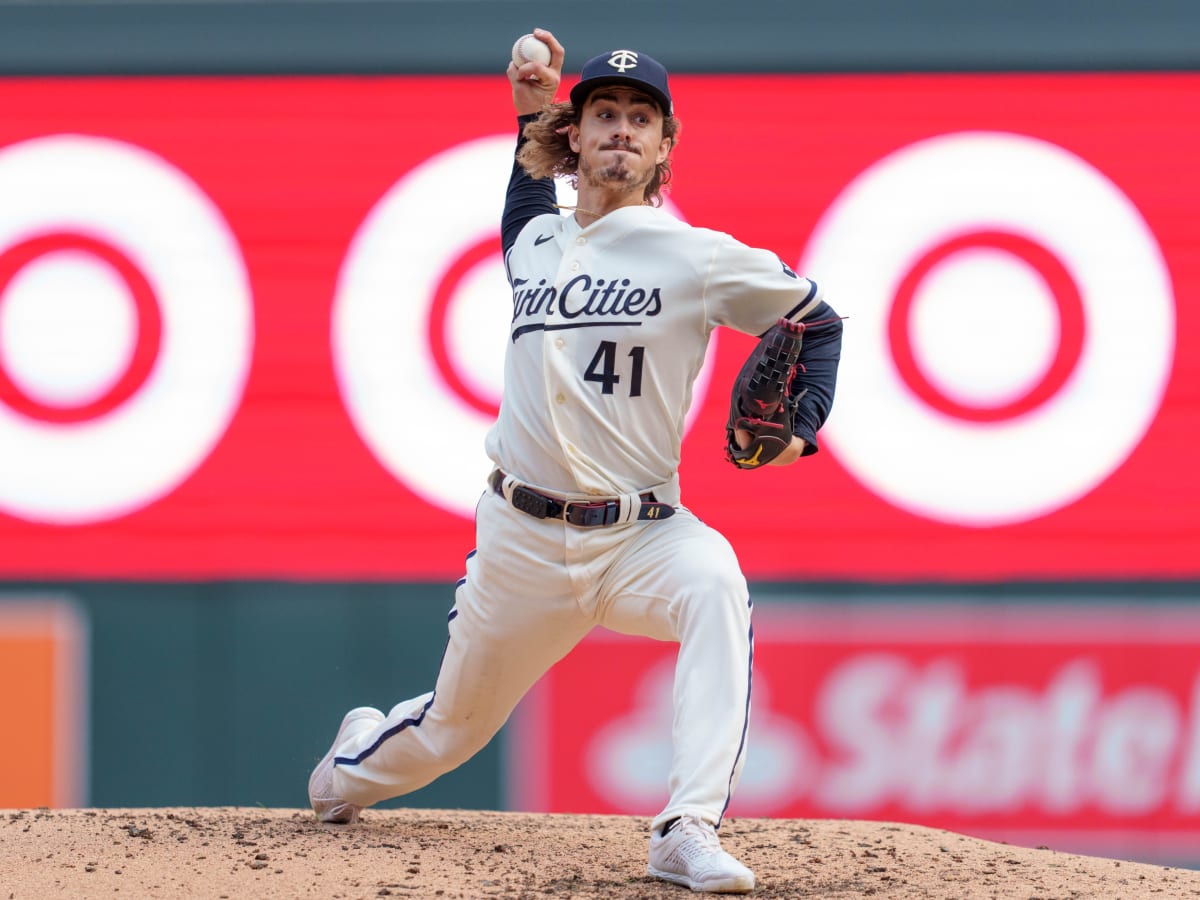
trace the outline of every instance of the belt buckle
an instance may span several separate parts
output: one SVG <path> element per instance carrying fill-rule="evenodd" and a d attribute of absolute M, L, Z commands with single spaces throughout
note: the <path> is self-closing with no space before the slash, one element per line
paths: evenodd
<path fill-rule="evenodd" d="M 581 527 L 595 527 L 611 525 L 617 522 L 620 512 L 620 500 L 610 500 L 608 501 L 585 502 L 569 504 L 567 511 L 567 521 L 574 525 Z"/>

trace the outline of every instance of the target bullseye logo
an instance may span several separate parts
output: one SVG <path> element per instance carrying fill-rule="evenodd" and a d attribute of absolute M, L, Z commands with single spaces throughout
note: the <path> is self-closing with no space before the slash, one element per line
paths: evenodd
<path fill-rule="evenodd" d="M 902 148 L 864 171 L 842 192 L 818 223 L 799 268 L 835 287 L 830 302 L 848 318 L 836 409 L 822 432 L 830 449 L 857 479 L 885 500 L 916 515 L 956 524 L 987 527 L 1029 520 L 1070 504 L 1101 484 L 1134 450 L 1157 414 L 1172 366 L 1175 339 L 1174 296 L 1162 253 L 1147 223 L 1119 187 L 1085 160 L 1051 143 L 1011 133 L 968 132 L 939 136 Z"/>
<path fill-rule="evenodd" d="M 485 436 L 495 421 L 503 393 L 504 360 L 512 316 L 512 302 L 500 250 L 499 221 L 513 158 L 513 138 L 506 135 L 465 142 L 426 160 L 391 187 L 367 215 L 351 243 L 339 275 L 332 317 L 332 351 L 340 392 L 354 426 L 376 459 L 400 482 L 429 503 L 465 517 L 473 515 L 491 465 L 484 451 Z M 696 382 L 693 414 L 699 408 L 708 385 L 716 341 Z M 556 185 L 560 204 L 573 204 L 574 190 L 563 180 Z"/>
<path fill-rule="evenodd" d="M 254 332 L 250 288 L 238 244 L 217 208 L 193 181 L 167 161 L 139 147 L 111 139 L 58 134 L 15 144 L 0 150 L 0 457 L 0 511 L 28 520 L 67 525 L 101 521 L 129 513 L 169 493 L 196 470 L 220 439 L 239 405 L 250 364 Z"/>

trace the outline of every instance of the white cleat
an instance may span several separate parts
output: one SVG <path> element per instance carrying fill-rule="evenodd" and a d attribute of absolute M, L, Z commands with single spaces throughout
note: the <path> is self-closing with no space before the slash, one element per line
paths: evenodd
<path fill-rule="evenodd" d="M 357 820 L 362 807 L 333 796 L 334 760 L 338 746 L 352 733 L 373 728 L 386 717 L 375 708 L 361 707 L 352 710 L 346 714 L 330 749 L 314 769 L 307 784 L 310 803 L 318 819 L 322 822 L 340 824 L 351 824 Z"/>
<path fill-rule="evenodd" d="M 690 888 L 694 891 L 720 893 L 745 893 L 754 889 L 755 877 L 749 869 L 721 848 L 719 839 L 713 826 L 696 817 L 682 816 L 665 836 L 655 833 L 651 835 L 648 871 L 650 875 Z"/>

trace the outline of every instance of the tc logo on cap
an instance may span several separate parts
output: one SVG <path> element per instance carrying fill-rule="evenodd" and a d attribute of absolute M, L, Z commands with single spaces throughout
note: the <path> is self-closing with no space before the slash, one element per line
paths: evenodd
<path fill-rule="evenodd" d="M 612 53 L 607 63 L 622 74 L 628 69 L 636 68 L 638 63 L 638 57 L 636 52 L 627 50 L 617 50 Z"/>
<path fill-rule="evenodd" d="M 619 49 L 600 54 L 589 59 L 582 69 L 580 81 L 570 90 L 571 103 L 577 108 L 581 108 L 592 90 L 605 84 L 622 84 L 642 90 L 651 96 L 664 114 L 671 115 L 673 109 L 668 86 L 668 76 L 665 68 L 651 56 L 626 49 Z"/>

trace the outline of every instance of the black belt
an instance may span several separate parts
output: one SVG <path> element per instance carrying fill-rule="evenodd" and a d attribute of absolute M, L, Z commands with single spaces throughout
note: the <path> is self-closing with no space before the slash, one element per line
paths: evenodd
<path fill-rule="evenodd" d="M 619 520 L 621 512 L 621 499 L 613 499 L 593 501 L 569 501 L 546 495 L 521 484 L 515 484 L 512 489 L 510 502 L 514 508 L 540 519 L 550 518 L 563 520 L 578 527 L 592 527 L 612 525 Z M 637 516 L 639 520 L 657 521 L 672 516 L 676 510 L 669 504 L 657 502 L 653 493 L 644 493 L 639 496 L 642 502 Z M 502 497 L 505 474 L 496 469 L 489 478 L 491 488 Z"/>

